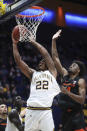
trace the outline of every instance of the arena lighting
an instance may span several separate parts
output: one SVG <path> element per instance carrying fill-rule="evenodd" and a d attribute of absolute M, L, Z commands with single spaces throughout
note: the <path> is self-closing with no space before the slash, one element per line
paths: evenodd
<path fill-rule="evenodd" d="M 65 19 L 63 7 L 60 5 L 59 7 L 58 5 L 57 14 L 57 25 L 63 27 L 65 26 Z"/>
<path fill-rule="evenodd" d="M 66 13 L 65 16 L 66 25 L 71 26 L 73 26 L 83 28 L 87 28 L 87 16 L 82 16 L 74 14 Z"/>
<path fill-rule="evenodd" d="M 43 22 L 51 23 L 55 18 L 55 16 L 56 16 L 54 11 L 53 10 L 45 9 L 45 15 L 44 13 L 45 17 L 43 18 Z M 39 13 L 39 10 L 35 9 L 30 10 L 32 9 L 27 9 L 20 13 L 20 14 L 24 15 L 28 15 L 30 11 L 32 14 L 30 15 L 36 15 L 42 12 L 42 11 L 41 9 Z"/>
<path fill-rule="evenodd" d="M 45 12 L 45 16 L 43 20 L 44 22 L 48 22 L 49 23 L 53 21 L 55 19 L 56 15 L 55 11 L 49 10 L 46 9 Z"/>

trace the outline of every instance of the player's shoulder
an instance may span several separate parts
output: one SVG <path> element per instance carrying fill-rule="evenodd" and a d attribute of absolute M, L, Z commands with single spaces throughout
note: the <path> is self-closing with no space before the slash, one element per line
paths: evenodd
<path fill-rule="evenodd" d="M 82 84 L 86 82 L 84 78 L 80 78 L 78 81 L 78 84 Z"/>
<path fill-rule="evenodd" d="M 35 70 L 33 73 L 33 75 L 38 73 L 40 72 Z"/>

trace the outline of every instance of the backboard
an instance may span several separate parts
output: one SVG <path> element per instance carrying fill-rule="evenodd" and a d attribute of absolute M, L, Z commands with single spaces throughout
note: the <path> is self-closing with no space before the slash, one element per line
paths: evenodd
<path fill-rule="evenodd" d="M 42 1 L 43 0 L 15 0 L 14 2 L 8 5 L 7 6 L 7 10 L 5 14 L 0 16 L 0 24 L 6 21 L 12 17 L 13 16 L 19 13 L 20 12 L 21 12 L 26 9 L 30 7 L 31 6 L 35 5 Z"/>

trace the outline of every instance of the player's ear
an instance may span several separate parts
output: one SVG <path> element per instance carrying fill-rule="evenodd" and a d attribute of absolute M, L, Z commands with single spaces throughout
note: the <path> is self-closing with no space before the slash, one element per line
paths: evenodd
<path fill-rule="evenodd" d="M 78 75 L 80 72 L 80 67 L 78 70 Z"/>

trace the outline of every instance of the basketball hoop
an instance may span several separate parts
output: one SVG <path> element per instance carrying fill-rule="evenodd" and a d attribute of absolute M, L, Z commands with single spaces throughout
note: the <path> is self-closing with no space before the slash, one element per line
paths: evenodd
<path fill-rule="evenodd" d="M 29 41 L 29 37 L 33 36 L 31 37 L 35 40 L 36 39 L 36 35 L 37 29 L 39 25 L 42 21 L 44 17 L 45 11 L 42 7 L 37 6 L 33 6 L 28 9 L 24 11 L 19 14 L 16 15 L 16 21 L 19 26 L 20 36 L 20 40 L 21 42 L 25 41 L 25 42 Z M 23 27 L 19 25 L 24 25 L 27 29 L 28 30 L 25 34 L 26 35 L 23 35 L 24 33 L 24 29 L 20 27 Z"/>

